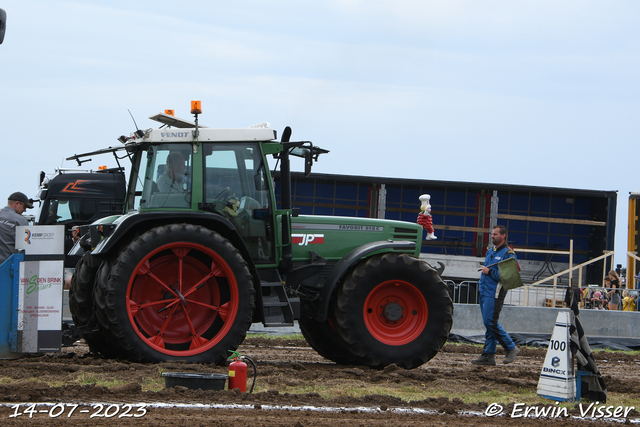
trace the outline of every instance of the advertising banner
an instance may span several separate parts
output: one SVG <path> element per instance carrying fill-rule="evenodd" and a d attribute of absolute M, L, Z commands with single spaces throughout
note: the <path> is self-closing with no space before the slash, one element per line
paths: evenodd
<path fill-rule="evenodd" d="M 60 351 L 62 346 L 62 337 L 61 330 L 62 322 L 64 251 L 64 226 L 60 225 L 52 226 L 22 226 L 16 227 L 16 248 L 25 251 L 25 261 L 20 263 L 18 289 L 18 300 L 16 334 L 16 339 L 12 346 L 13 351 L 23 353 L 52 352 Z"/>
<path fill-rule="evenodd" d="M 57 256 L 64 255 L 64 225 L 50 225 L 48 226 L 16 226 L 16 249 L 25 251 L 25 256 L 34 255 Z"/>
<path fill-rule="evenodd" d="M 13 351 L 26 353 L 39 352 L 52 352 L 61 350 L 62 295 L 63 285 L 63 261 L 25 261 L 20 264 L 17 334 L 17 348 Z"/>

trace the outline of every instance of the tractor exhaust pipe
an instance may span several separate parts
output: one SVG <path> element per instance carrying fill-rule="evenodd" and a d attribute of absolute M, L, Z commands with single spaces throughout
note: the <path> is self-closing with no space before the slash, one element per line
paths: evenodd
<path fill-rule="evenodd" d="M 284 211 L 292 209 L 291 186 L 290 153 L 289 155 L 290 146 L 289 142 L 292 133 L 291 128 L 287 126 L 283 132 L 281 140 L 284 147 L 281 156 L 281 172 L 280 176 L 281 190 L 281 207 Z M 291 224 L 289 215 L 282 216 L 282 235 L 283 249 L 281 266 L 285 270 L 290 270 L 292 266 Z"/>

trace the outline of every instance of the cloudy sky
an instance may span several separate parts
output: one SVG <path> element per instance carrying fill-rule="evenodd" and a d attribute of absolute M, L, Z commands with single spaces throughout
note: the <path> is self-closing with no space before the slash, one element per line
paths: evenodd
<path fill-rule="evenodd" d="M 156 126 L 147 117 L 172 107 L 178 116 L 188 118 L 191 99 L 202 100 L 201 124 L 217 127 L 243 127 L 266 120 L 277 130 L 292 126 L 294 139 L 310 140 L 332 152 L 315 165 L 314 172 L 425 179 L 502 183 L 619 191 L 615 262 L 625 264 L 628 192 L 640 190 L 636 165 L 638 135 L 640 47 L 640 3 L 635 1 L 363 0 L 290 1 L 112 1 L 0 0 L 8 15 L 7 34 L 0 48 L 0 138 L 4 157 L 0 195 L 18 190 L 35 197 L 39 171 L 53 172 L 54 167 L 74 167 L 63 159 L 73 154 L 119 144 L 115 138 L 135 130 L 127 109 L 133 114 L 140 128 Z"/>

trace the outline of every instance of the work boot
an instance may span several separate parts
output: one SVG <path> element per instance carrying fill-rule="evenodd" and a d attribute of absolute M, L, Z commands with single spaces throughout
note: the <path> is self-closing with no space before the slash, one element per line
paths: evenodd
<path fill-rule="evenodd" d="M 503 361 L 503 364 L 507 364 L 513 362 L 520 352 L 520 348 L 516 347 L 515 348 L 506 352 L 506 355 Z"/>
<path fill-rule="evenodd" d="M 496 364 L 494 356 L 494 354 L 490 354 L 484 353 L 477 359 L 471 361 L 472 364 L 480 365 L 495 366 Z"/>

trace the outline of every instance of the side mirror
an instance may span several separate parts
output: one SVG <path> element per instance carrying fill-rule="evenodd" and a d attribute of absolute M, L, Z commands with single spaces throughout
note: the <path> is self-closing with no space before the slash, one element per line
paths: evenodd
<path fill-rule="evenodd" d="M 6 12 L 2 9 L 0 9 L 0 45 L 3 42 L 5 33 L 6 25 Z"/>
<path fill-rule="evenodd" d="M 263 174 L 257 173 L 259 174 L 254 175 L 254 185 L 256 190 L 260 191 L 267 190 L 267 184 Z"/>
<path fill-rule="evenodd" d="M 305 172 L 305 176 L 309 175 L 311 171 L 313 160 L 312 155 L 312 151 L 305 148 L 304 152 Z"/>

